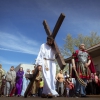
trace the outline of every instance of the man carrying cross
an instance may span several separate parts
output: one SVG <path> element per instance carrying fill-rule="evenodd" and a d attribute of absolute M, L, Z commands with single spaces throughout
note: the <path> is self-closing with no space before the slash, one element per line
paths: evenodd
<path fill-rule="evenodd" d="M 66 65 L 65 60 L 64 62 L 63 56 L 62 56 L 58 47 L 55 41 L 56 40 L 54 40 L 61 25 L 65 16 L 62 12 L 60 16 L 61 17 L 59 17 L 55 26 L 53 30 L 53 32 L 51 32 L 48 25 L 47 24 L 46 20 L 43 21 L 44 28 L 45 30 L 47 35 L 48 35 L 47 39 L 47 43 L 42 44 L 40 50 L 40 51 L 36 60 L 36 64 L 37 66 L 31 79 L 31 81 L 28 86 L 24 95 L 24 97 L 27 97 L 27 95 L 32 86 L 33 83 L 39 71 L 38 65 L 40 65 L 42 68 L 44 79 L 44 86 L 43 93 L 42 97 L 50 97 L 48 98 L 55 96 L 59 95 L 58 94 L 55 90 L 55 81 L 56 67 L 55 60 L 56 58 L 57 62 L 61 69 L 63 69 Z"/>
<path fill-rule="evenodd" d="M 41 65 L 42 67 L 43 76 L 44 80 L 44 84 L 42 97 L 48 97 L 49 98 L 54 96 L 58 96 L 58 94 L 55 89 L 55 79 L 56 71 L 55 56 L 55 52 L 53 48 L 52 50 L 52 48 L 54 41 L 54 40 L 52 36 L 48 36 L 47 39 L 47 43 L 42 44 L 37 58 L 36 61 L 36 65 Z"/>

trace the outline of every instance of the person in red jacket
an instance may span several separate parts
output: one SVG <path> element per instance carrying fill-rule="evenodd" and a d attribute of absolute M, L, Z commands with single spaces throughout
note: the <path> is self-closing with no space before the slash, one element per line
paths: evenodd
<path fill-rule="evenodd" d="M 94 66 L 91 58 L 87 51 L 85 49 L 85 45 L 84 44 L 80 44 L 79 46 L 79 50 L 76 50 L 74 54 L 73 52 L 72 59 L 72 68 L 77 71 L 77 73 L 79 77 L 80 78 L 84 81 L 83 82 L 87 83 L 87 79 L 91 78 L 90 77 L 91 72 L 94 73 L 95 73 L 95 67 Z M 75 92 L 76 96 L 86 97 L 86 91 L 85 90 L 86 86 L 84 86 L 79 82 L 78 78 L 75 77 L 75 74 L 72 73 L 72 78 L 74 76 L 76 79 L 76 87 Z"/>

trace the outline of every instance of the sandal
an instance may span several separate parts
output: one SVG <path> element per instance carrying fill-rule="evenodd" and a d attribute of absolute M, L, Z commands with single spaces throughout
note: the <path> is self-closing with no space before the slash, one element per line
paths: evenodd
<path fill-rule="evenodd" d="M 49 98 L 53 98 L 53 95 L 52 94 L 48 94 L 47 97 Z"/>
<path fill-rule="evenodd" d="M 47 98 L 47 95 L 46 94 L 42 94 L 41 97 L 42 98 Z"/>

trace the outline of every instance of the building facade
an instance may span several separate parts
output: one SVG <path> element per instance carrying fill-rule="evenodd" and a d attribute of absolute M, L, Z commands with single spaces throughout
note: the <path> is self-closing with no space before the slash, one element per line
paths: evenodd
<path fill-rule="evenodd" d="M 19 64 L 15 69 L 16 73 L 18 71 L 20 67 L 23 67 L 24 72 L 28 71 L 27 70 L 27 69 L 31 69 L 29 70 L 32 72 L 33 69 L 34 71 L 34 66 L 36 65 L 32 64 Z M 30 73 L 30 74 L 31 74 L 31 73 Z"/>

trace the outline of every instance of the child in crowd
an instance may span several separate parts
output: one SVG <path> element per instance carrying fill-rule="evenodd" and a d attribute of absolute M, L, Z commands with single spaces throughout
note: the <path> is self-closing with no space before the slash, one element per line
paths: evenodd
<path fill-rule="evenodd" d="M 74 83 L 73 85 L 72 80 L 73 79 L 69 78 L 69 97 L 74 97 Z"/>
<path fill-rule="evenodd" d="M 42 93 L 43 89 L 43 84 L 44 86 L 43 79 L 41 77 L 40 79 L 38 91 L 38 96 L 40 97 Z"/>
<path fill-rule="evenodd" d="M 65 85 L 66 93 L 66 97 L 69 97 L 69 84 L 70 82 L 68 77 L 66 77 L 65 80 Z"/>
<path fill-rule="evenodd" d="M 66 92 L 66 97 L 74 97 L 74 84 L 72 83 L 72 79 L 69 77 L 68 76 L 65 80 L 65 84 Z"/>

